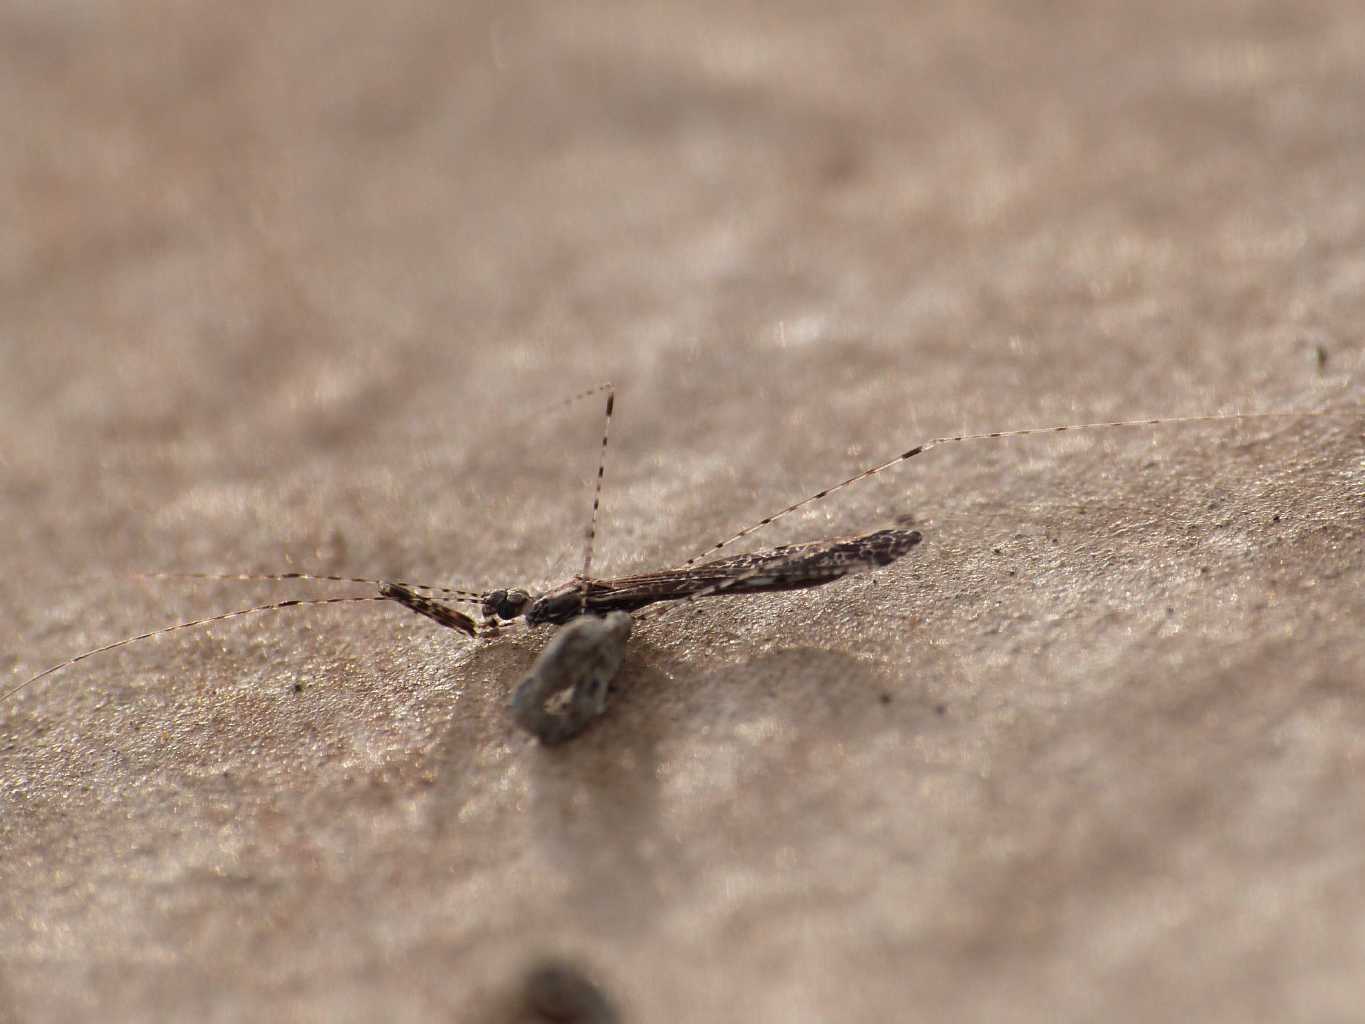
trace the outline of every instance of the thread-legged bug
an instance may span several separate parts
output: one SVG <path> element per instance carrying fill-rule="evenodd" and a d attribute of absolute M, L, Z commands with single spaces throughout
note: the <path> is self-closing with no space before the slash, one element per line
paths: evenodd
<path fill-rule="evenodd" d="M 655 604 L 811 588 L 894 563 L 922 541 L 921 533 L 902 524 L 851 537 L 783 546 L 759 552 L 720 556 L 718 552 L 804 507 L 946 444 L 1074 431 L 1273 418 L 1298 418 L 1342 414 L 1329 409 L 1239 413 L 1093 422 L 933 437 L 760 519 L 668 570 L 615 578 L 593 578 L 592 561 L 615 393 L 606 383 L 567 400 L 606 393 L 606 410 L 590 522 L 586 535 L 582 574 L 539 595 L 518 587 L 482 591 L 381 579 L 290 572 L 273 574 L 153 573 L 147 577 L 234 580 L 300 580 L 362 583 L 377 587 L 376 594 L 279 601 L 182 622 L 107 644 L 65 660 L 0 693 L 0 703 L 43 678 L 93 656 L 153 637 L 265 611 L 325 604 L 392 602 L 473 639 L 493 638 L 515 626 L 561 625 L 565 630 L 547 646 L 513 697 L 513 715 L 519 724 L 546 742 L 559 742 L 575 734 L 605 709 L 608 687 L 620 667 L 632 619 L 650 615 L 640 610 Z"/>

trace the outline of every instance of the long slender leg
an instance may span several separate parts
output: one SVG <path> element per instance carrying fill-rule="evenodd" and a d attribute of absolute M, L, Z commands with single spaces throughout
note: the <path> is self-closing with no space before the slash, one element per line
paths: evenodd
<path fill-rule="evenodd" d="M 1144 427 L 1201 422 L 1234 421 L 1273 418 L 1298 418 L 1346 414 L 1347 410 L 1289 410 L 1249 413 L 1237 413 L 1155 418 L 1083 423 L 938 437 L 920 443 L 889 460 L 861 471 L 841 482 L 802 499 L 714 544 L 676 567 L 682 569 L 691 567 L 704 558 L 768 526 L 791 513 L 843 489 L 875 476 L 910 459 L 943 445 L 989 439 L 1013 438 L 1050 433 L 1124 427 Z"/>
<path fill-rule="evenodd" d="M 277 573 L 152 572 L 131 574 L 131 578 L 165 580 L 302 581 L 365 583 L 380 587 L 379 595 L 305 600 L 296 599 L 260 605 L 181 623 L 123 639 L 77 655 L 45 670 L 0 693 L 1 703 L 41 679 L 96 655 L 171 632 L 205 625 L 256 612 L 302 606 L 367 601 L 393 601 L 444 626 L 474 637 L 497 633 L 496 623 L 483 629 L 473 618 L 441 602 L 417 593 L 421 591 L 439 594 L 449 601 L 486 606 L 490 594 L 458 588 L 383 579 L 290 571 Z M 541 411 L 549 411 L 604 391 L 608 393 L 606 420 L 609 428 L 615 390 L 609 382 L 584 390 Z M 604 462 L 599 467 L 586 560 L 589 569 Z M 603 461 L 607 440 L 607 428 L 603 428 Z"/>
<path fill-rule="evenodd" d="M 614 407 L 614 390 L 607 384 L 607 398 L 598 465 L 595 481 L 591 516 L 585 539 L 584 557 L 580 588 L 580 614 L 585 613 L 591 577 L 591 573 L 598 517 L 605 470 L 605 462 L 610 428 Z"/>
<path fill-rule="evenodd" d="M 540 407 L 526 419 L 530 420 L 539 420 L 547 414 L 568 406 L 578 401 L 601 393 L 614 391 L 614 385 L 608 381 L 584 389 L 566 398 L 558 400 L 546 406 Z"/>
<path fill-rule="evenodd" d="M 457 610 L 423 595 L 418 594 L 407 587 L 397 583 L 386 583 L 380 586 L 380 599 L 391 600 L 448 628 L 455 629 L 471 637 L 476 637 L 480 635 L 477 623 L 473 618 Z"/>

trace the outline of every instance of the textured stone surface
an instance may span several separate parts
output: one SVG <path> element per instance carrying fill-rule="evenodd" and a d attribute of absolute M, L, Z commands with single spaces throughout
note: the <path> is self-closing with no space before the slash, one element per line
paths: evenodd
<path fill-rule="evenodd" d="M 599 403 L 554 404 L 603 378 L 620 385 L 596 567 L 614 573 L 668 565 L 788 502 L 934 434 L 1085 419 L 1360 403 L 1365 312 L 1365 26 L 1356 3 L 826 5 L 453 5 L 415 0 L 394 5 L 10 4 L 0 14 L 0 428 L 0 665 L 9 681 L 120 635 L 257 601 L 365 588 L 139 583 L 136 570 L 303 568 L 499 586 L 558 582 L 576 571 L 600 427 Z M 0 1005 L 18 1019 L 521 1020 L 527 974 L 546 961 L 579 965 L 629 1021 L 1349 1019 L 1365 1001 L 1365 678 L 1362 429 L 1361 417 L 1097 433 L 943 448 L 774 527 L 770 543 L 860 531 L 911 513 L 926 542 L 891 570 L 806 593 L 696 604 L 635 631 L 611 712 L 566 748 L 542 750 L 511 726 L 503 704 L 545 637 L 477 647 L 399 610 L 367 605 L 263 615 L 87 661 L 0 706 Z"/>

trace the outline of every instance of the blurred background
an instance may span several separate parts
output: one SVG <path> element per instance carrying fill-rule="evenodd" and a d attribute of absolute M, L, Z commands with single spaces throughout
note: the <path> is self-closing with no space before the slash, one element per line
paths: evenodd
<path fill-rule="evenodd" d="M 618 387 L 595 569 L 607 575 L 672 565 L 765 515 L 938 433 L 1235 410 L 1359 408 L 1365 281 L 1365 15 L 1351 2 L 820 4 L 6 2 L 0 5 L 0 608 L 6 685 L 87 648 L 190 616 L 341 588 L 148 584 L 128 577 L 146 570 L 343 571 L 475 586 L 550 585 L 578 570 L 601 431 L 601 399 L 565 400 L 607 379 Z M 0 706 L 0 1004 L 21 1019 L 517 1019 L 541 956 L 582 966 L 630 1020 L 1349 1019 L 1362 1002 L 1361 622 L 1361 419 L 1333 418 L 1101 432 L 942 449 L 759 533 L 762 545 L 862 531 L 911 514 L 927 541 L 903 566 L 807 594 L 700 603 L 639 631 L 613 712 L 572 748 L 548 753 L 514 733 L 501 704 L 544 638 L 477 647 L 381 608 L 297 609 L 94 658 Z"/>

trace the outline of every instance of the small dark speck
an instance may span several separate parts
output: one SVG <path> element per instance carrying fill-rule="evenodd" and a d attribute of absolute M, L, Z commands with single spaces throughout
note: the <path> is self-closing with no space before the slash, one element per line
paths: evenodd
<path fill-rule="evenodd" d="M 1007 575 L 1011 577 L 1017 576 L 1017 571 L 1012 569 L 1007 571 Z"/>
<path fill-rule="evenodd" d="M 1200 566 L 1199 571 L 1200 575 L 1208 575 L 1210 572 L 1210 568 L 1207 566 Z"/>
<path fill-rule="evenodd" d="M 1165 610 L 1166 616 L 1174 616 L 1176 610 L 1172 607 L 1168 606 Z"/>
<path fill-rule="evenodd" d="M 1325 345 L 1320 343 L 1315 346 L 1315 352 L 1318 369 L 1321 370 L 1326 368 L 1329 358 L 1329 351 Z"/>
<path fill-rule="evenodd" d="M 947 709 L 946 704 L 937 704 L 934 709 L 935 713 L 940 716 L 946 715 Z"/>
<path fill-rule="evenodd" d="M 1274 523 L 1278 523 L 1282 521 L 1282 516 L 1278 513 L 1273 515 L 1271 521 Z"/>
<path fill-rule="evenodd" d="M 305 685 L 301 682 L 295 682 L 292 686 L 292 691 L 296 694 L 302 693 L 305 689 Z"/>
<path fill-rule="evenodd" d="M 892 695 L 888 692 L 883 692 L 879 694 L 879 700 L 882 705 L 889 705 L 892 701 Z"/>
<path fill-rule="evenodd" d="M 523 984 L 527 1007 L 539 1020 L 578 1024 L 614 1024 L 620 1020 L 620 1014 L 603 993 L 573 965 L 560 961 L 548 961 L 533 967 L 528 973 Z"/>
<path fill-rule="evenodd" d="M 992 553 L 996 555 L 1002 555 L 1003 553 L 1002 549 L 999 547 L 992 548 Z"/>

